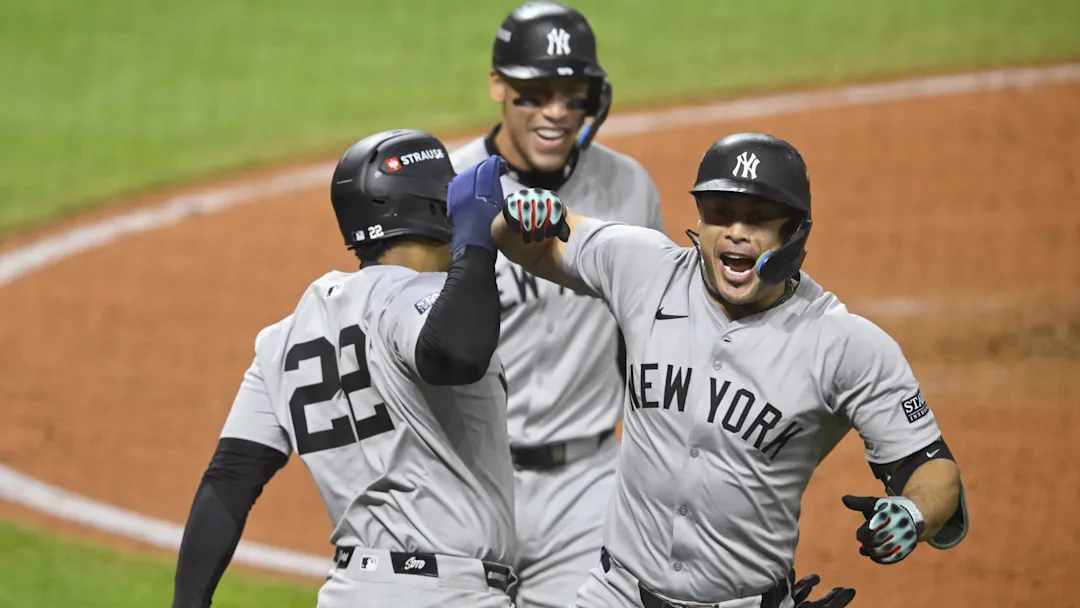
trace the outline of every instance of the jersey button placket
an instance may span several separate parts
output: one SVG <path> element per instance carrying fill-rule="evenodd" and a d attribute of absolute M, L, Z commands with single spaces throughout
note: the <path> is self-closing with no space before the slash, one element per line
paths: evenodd
<path fill-rule="evenodd" d="M 720 371 L 723 366 L 723 362 L 725 345 L 731 343 L 732 339 L 729 331 L 723 335 L 720 342 L 714 343 L 713 354 L 712 369 L 715 371 Z"/>

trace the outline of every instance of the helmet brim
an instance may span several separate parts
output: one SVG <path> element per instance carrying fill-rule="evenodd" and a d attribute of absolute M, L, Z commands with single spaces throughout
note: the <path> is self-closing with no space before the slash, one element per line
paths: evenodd
<path fill-rule="evenodd" d="M 494 66 L 495 71 L 507 78 L 518 80 L 529 80 L 547 78 L 563 78 L 584 77 L 592 79 L 601 79 L 606 77 L 606 72 L 598 66 L 577 62 L 560 62 L 545 66 L 523 65 L 508 65 Z"/>
<path fill-rule="evenodd" d="M 753 195 L 782 204 L 790 208 L 809 215 L 810 209 L 795 196 L 785 191 L 759 182 L 745 181 L 727 178 L 714 178 L 696 184 L 689 192 L 695 195 L 710 192 L 727 192 Z"/>

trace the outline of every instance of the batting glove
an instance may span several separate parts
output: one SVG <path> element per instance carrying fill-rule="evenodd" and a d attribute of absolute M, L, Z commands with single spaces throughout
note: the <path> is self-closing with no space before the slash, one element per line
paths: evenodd
<path fill-rule="evenodd" d="M 566 222 L 567 209 L 557 194 L 549 190 L 533 188 L 520 190 L 507 196 L 503 208 L 503 216 L 509 226 L 521 235 L 525 243 L 536 242 L 556 237 L 565 242 L 569 239 L 570 229 Z"/>
<path fill-rule="evenodd" d="M 808 600 L 811 591 L 820 581 L 820 577 L 815 574 L 810 574 L 796 582 L 792 588 L 792 597 L 794 601 L 795 608 L 842 608 L 846 606 L 854 599 L 856 593 L 855 588 L 835 587 L 822 598 L 815 600 Z"/>
<path fill-rule="evenodd" d="M 491 233 L 491 222 L 499 212 L 503 199 L 500 176 L 507 171 L 506 163 L 501 157 L 494 155 L 468 168 L 453 178 L 449 184 L 447 196 L 447 211 L 452 224 L 451 249 L 452 258 L 456 259 L 468 245 L 480 246 L 492 252 L 496 249 Z"/>
<path fill-rule="evenodd" d="M 843 504 L 848 508 L 862 513 L 866 519 L 863 525 L 857 530 L 856 537 L 861 544 L 860 553 L 881 564 L 891 564 L 901 561 L 915 549 L 920 535 L 925 526 L 923 516 L 913 501 L 904 497 L 859 497 L 848 495 L 842 498 Z"/>

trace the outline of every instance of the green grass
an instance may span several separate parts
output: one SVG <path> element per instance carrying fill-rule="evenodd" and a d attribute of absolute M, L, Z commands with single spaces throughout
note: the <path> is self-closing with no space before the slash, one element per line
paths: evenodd
<path fill-rule="evenodd" d="M 185 3 L 38 0 L 8 4 L 0 24 L 1 129 L 6 147 L 0 170 L 0 236 L 124 195 L 250 165 L 338 152 L 359 136 L 385 127 L 412 126 L 438 131 L 476 128 L 495 119 L 486 97 L 486 73 L 494 30 L 513 2 L 421 2 L 194 0 Z M 575 3 L 590 17 L 600 41 L 601 61 L 611 73 L 620 106 L 921 72 L 1080 58 L 1080 3 L 1070 0 L 911 0 L 907 2 L 846 0 L 724 2 L 704 0 L 669 3 L 663 8 L 652 0 L 614 2 L 593 0 Z"/>
<path fill-rule="evenodd" d="M 65 540 L 43 532 L 0 521 L 0 602 L 1 608 L 128 608 L 171 605 L 175 561 L 157 557 L 124 554 L 96 547 L 88 543 Z M 267 576 L 234 573 L 227 570 L 214 598 L 213 606 L 263 608 L 310 608 L 315 605 L 316 584 L 309 587 L 278 581 Z"/>

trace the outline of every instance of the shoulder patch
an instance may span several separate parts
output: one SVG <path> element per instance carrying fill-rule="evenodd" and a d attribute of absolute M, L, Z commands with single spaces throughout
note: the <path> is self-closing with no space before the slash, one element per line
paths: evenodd
<path fill-rule="evenodd" d="M 414 306 L 418 314 L 422 315 L 430 309 L 438 297 L 440 292 L 433 292 L 415 303 Z"/>
<path fill-rule="evenodd" d="M 909 423 L 913 423 L 920 419 L 930 412 L 928 406 L 922 395 L 921 391 L 917 391 L 915 395 L 902 401 L 902 407 Z"/>

